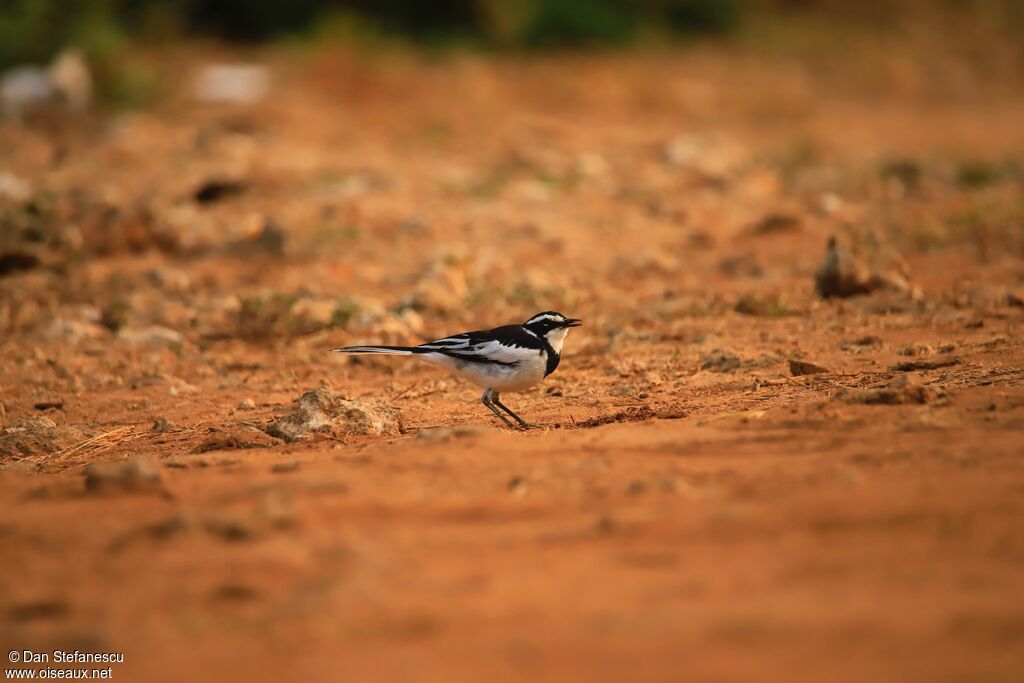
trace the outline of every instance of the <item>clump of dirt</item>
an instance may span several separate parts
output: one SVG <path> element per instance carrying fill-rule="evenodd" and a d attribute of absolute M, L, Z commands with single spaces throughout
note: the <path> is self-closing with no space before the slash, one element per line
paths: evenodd
<path fill-rule="evenodd" d="M 741 365 L 741 359 L 735 354 L 730 351 L 723 349 L 715 349 L 708 354 L 702 361 L 699 367 L 701 371 L 707 370 L 712 372 L 723 373 L 731 372 L 736 369 Z"/>
<path fill-rule="evenodd" d="M 829 369 L 811 362 L 803 360 L 792 359 L 788 362 L 790 371 L 793 376 L 799 376 L 817 374 L 830 373 Z"/>
<path fill-rule="evenodd" d="M 948 367 L 959 364 L 959 359 L 955 358 L 944 358 L 942 359 L 903 361 L 892 366 L 890 370 L 901 372 L 910 372 L 922 370 L 930 370 Z"/>
<path fill-rule="evenodd" d="M 353 399 L 324 387 L 306 391 L 297 401 L 295 409 L 290 413 L 270 423 L 265 430 L 267 434 L 291 442 L 321 432 L 349 435 L 399 435 L 403 430 L 403 416 L 401 410 L 378 400 L 369 401 Z"/>
<path fill-rule="evenodd" d="M 58 425 L 47 416 L 30 416 L 17 421 L 0 432 L 0 460 L 12 459 L 57 453 L 89 437 L 82 429 L 76 426 Z"/>
<path fill-rule="evenodd" d="M 94 463 L 86 467 L 84 475 L 86 491 L 93 494 L 134 493 L 159 494 L 163 495 L 167 493 L 160 471 L 151 459 L 144 457 L 137 457 L 127 461 Z"/>
<path fill-rule="evenodd" d="M 777 234 L 799 231 L 802 226 L 802 221 L 800 217 L 796 215 L 788 213 L 769 213 L 748 227 L 745 232 L 752 236 L 757 236 Z"/>
<path fill-rule="evenodd" d="M 154 422 L 150 429 L 150 432 L 156 434 L 163 434 L 179 432 L 183 430 L 172 422 L 165 416 L 159 416 Z"/>
<path fill-rule="evenodd" d="M 280 444 L 280 441 L 267 433 L 255 428 L 250 427 L 238 429 L 229 434 L 222 434 L 212 436 L 198 446 L 194 452 L 201 453 L 220 450 L 249 449 L 269 447 Z"/>
<path fill-rule="evenodd" d="M 460 426 L 452 428 L 435 428 L 425 429 L 418 432 L 415 438 L 434 442 L 442 442 L 479 436 L 486 431 L 478 427 L 470 426 Z"/>
<path fill-rule="evenodd" d="M 937 396 L 935 390 L 924 385 L 919 378 L 914 375 L 903 375 L 883 386 L 863 389 L 846 389 L 836 394 L 836 400 L 852 404 L 878 405 L 927 404 Z"/>

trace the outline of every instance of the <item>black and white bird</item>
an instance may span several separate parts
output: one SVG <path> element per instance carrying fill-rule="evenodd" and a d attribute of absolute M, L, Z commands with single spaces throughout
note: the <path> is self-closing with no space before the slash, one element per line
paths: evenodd
<path fill-rule="evenodd" d="M 500 402 L 500 393 L 523 391 L 533 386 L 555 371 L 559 364 L 564 341 L 569 328 L 579 326 L 581 321 L 553 311 L 546 311 L 535 315 L 522 324 L 512 324 L 485 330 L 466 332 L 416 346 L 351 346 L 332 349 L 345 354 L 378 354 L 416 357 L 449 370 L 483 388 L 482 402 L 512 429 L 516 427 L 501 411 L 514 418 L 521 427 L 528 428 L 528 424 L 514 412 Z"/>

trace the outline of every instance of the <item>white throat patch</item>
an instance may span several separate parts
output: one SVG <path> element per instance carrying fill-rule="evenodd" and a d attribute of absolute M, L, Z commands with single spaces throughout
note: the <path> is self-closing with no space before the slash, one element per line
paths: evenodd
<path fill-rule="evenodd" d="M 546 339 L 552 348 L 557 354 L 561 354 L 565 337 L 568 332 L 568 328 L 559 328 L 551 331 L 546 335 Z"/>

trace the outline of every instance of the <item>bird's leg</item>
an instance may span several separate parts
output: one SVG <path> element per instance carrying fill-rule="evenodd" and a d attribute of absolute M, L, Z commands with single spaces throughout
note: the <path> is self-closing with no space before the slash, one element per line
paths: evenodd
<path fill-rule="evenodd" d="M 491 390 L 487 389 L 484 393 L 481 400 L 485 406 L 486 406 L 508 426 L 513 429 L 517 427 L 505 417 L 495 406 L 492 402 L 491 395 Z"/>
<path fill-rule="evenodd" d="M 499 394 L 495 393 L 492 393 L 491 398 L 491 402 L 512 417 L 524 428 L 528 428 L 529 424 L 505 405 L 499 401 Z"/>

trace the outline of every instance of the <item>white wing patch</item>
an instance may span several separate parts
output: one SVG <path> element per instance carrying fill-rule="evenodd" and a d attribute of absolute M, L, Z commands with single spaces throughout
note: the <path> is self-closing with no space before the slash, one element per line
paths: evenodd
<path fill-rule="evenodd" d="M 490 341 L 475 345 L 473 349 L 472 355 L 482 358 L 489 362 L 508 364 L 518 364 L 530 357 L 539 355 L 540 351 L 538 350 L 520 347 L 506 346 L 497 341 Z"/>
<path fill-rule="evenodd" d="M 435 349 L 441 351 L 449 351 L 464 350 L 470 348 L 470 339 L 467 337 L 454 336 L 419 345 L 419 348 L 428 349 Z"/>
<path fill-rule="evenodd" d="M 515 346 L 508 346 L 496 340 L 479 340 L 475 342 L 468 338 L 451 337 L 420 345 L 419 348 L 437 351 L 457 360 L 462 360 L 467 362 L 490 363 L 509 366 L 516 365 L 541 354 L 541 350 Z"/>

